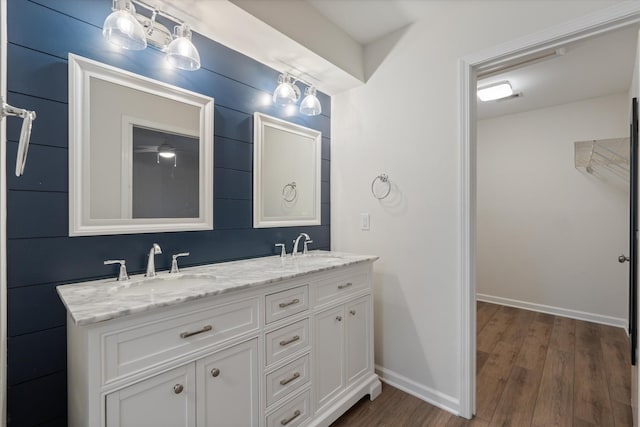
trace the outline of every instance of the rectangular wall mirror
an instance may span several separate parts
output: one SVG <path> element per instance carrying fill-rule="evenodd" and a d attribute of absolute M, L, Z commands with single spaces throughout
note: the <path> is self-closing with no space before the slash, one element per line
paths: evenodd
<path fill-rule="evenodd" d="M 254 113 L 254 228 L 296 226 L 321 224 L 321 132 L 259 113 Z"/>
<path fill-rule="evenodd" d="M 69 232 L 71 236 L 197 230 L 213 230 L 213 98 L 192 92 L 75 55 L 69 54 L 69 187 L 70 223 Z"/>

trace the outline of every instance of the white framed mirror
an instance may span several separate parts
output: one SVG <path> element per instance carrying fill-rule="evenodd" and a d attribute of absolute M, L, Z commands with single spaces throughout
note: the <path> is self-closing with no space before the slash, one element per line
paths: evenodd
<path fill-rule="evenodd" d="M 254 228 L 314 225 L 321 225 L 321 132 L 260 113 L 254 113 Z"/>
<path fill-rule="evenodd" d="M 69 236 L 201 230 L 213 230 L 213 98 L 170 85 L 69 53 Z"/>

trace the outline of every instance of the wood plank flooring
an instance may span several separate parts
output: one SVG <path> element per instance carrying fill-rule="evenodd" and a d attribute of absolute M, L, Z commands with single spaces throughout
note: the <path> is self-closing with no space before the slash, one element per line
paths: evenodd
<path fill-rule="evenodd" d="M 502 426 L 531 427 L 568 426 L 578 427 L 601 426 L 627 427 L 632 425 L 630 402 L 630 367 L 628 339 L 622 329 L 482 302 L 477 304 L 477 413 L 473 420 L 467 420 L 453 415 L 384 383 L 382 394 L 372 403 L 366 396 L 334 423 L 332 427 L 406 426 L 485 427 Z"/>

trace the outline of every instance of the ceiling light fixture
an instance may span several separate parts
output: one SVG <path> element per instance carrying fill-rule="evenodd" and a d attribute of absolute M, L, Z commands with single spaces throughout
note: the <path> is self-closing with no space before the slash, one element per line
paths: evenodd
<path fill-rule="evenodd" d="M 119 47 L 132 50 L 143 50 L 149 44 L 158 48 L 166 53 L 167 62 L 177 68 L 192 71 L 200 68 L 200 57 L 198 51 L 191 41 L 192 34 L 189 26 L 173 16 L 152 7 L 139 0 L 134 1 L 138 5 L 146 8 L 152 12 L 151 17 L 145 16 L 136 12 L 133 0 L 113 0 L 112 12 L 106 19 L 103 26 L 103 36 L 110 42 Z M 174 28 L 173 37 L 168 28 L 156 21 L 158 14 L 178 23 Z"/>
<path fill-rule="evenodd" d="M 174 167 L 178 166 L 177 165 L 176 161 L 177 161 L 176 149 L 170 145 L 166 143 L 164 143 L 158 147 L 157 158 L 157 164 L 161 163 L 160 162 L 160 158 L 170 159 L 173 158 L 174 160 Z"/>
<path fill-rule="evenodd" d="M 281 107 L 287 107 L 287 114 L 291 116 L 291 107 L 298 103 L 301 97 L 301 93 L 300 89 L 295 82 L 300 82 L 306 85 L 305 96 L 300 104 L 299 111 L 303 115 L 313 116 L 321 114 L 321 105 L 319 100 L 316 95 L 317 91 L 314 85 L 305 82 L 287 73 L 279 74 L 278 81 L 278 85 L 274 91 L 272 99 L 273 103 Z"/>
<path fill-rule="evenodd" d="M 477 94 L 478 98 L 483 102 L 492 101 L 500 99 L 509 97 L 513 95 L 513 91 L 511 86 L 508 81 L 503 81 L 487 86 L 478 89 Z"/>

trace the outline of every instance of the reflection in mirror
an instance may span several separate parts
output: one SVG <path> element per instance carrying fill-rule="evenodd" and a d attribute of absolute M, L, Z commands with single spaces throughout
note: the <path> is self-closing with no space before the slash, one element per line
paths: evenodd
<path fill-rule="evenodd" d="M 199 207 L 198 199 L 199 191 L 198 172 L 199 142 L 197 137 L 160 131 L 137 126 L 133 126 L 133 146 L 132 209 L 132 218 L 194 218 L 198 217 Z"/>
<path fill-rule="evenodd" d="M 254 113 L 254 227 L 276 227 L 320 224 L 320 198 L 321 132 L 258 113 Z"/>
<path fill-rule="evenodd" d="M 213 226 L 213 99 L 93 61 L 69 54 L 70 96 L 70 169 L 70 236 L 85 235 L 194 230 L 211 230 Z"/>

